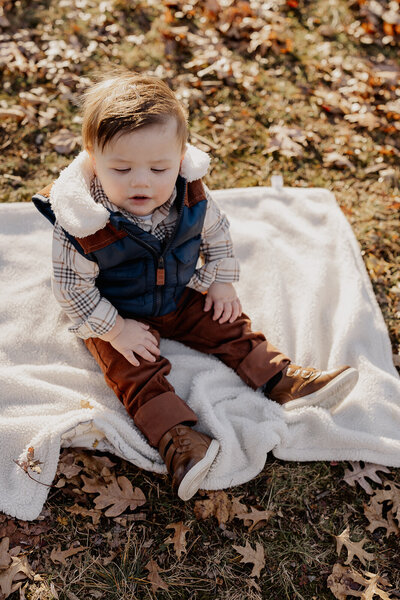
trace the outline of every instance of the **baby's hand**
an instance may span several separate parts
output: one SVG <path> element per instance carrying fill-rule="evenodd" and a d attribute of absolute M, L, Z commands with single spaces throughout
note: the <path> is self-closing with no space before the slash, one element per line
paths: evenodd
<path fill-rule="evenodd" d="M 209 288 L 207 293 L 204 307 L 204 311 L 208 311 L 214 304 L 214 311 L 213 320 L 219 319 L 219 323 L 223 323 L 227 321 L 231 323 L 242 313 L 242 307 L 233 284 L 227 283 L 213 282 Z"/>
<path fill-rule="evenodd" d="M 140 362 L 135 355 L 136 354 L 153 363 L 160 354 L 156 337 L 149 331 L 149 325 L 130 319 L 122 319 L 119 315 L 117 324 L 121 328 L 114 338 L 106 340 L 134 366 L 139 366 Z M 104 335 L 102 339 L 106 339 Z"/>

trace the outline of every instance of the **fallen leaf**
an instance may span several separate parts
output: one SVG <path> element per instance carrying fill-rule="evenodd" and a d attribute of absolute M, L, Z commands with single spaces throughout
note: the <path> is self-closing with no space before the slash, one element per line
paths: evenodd
<path fill-rule="evenodd" d="M 299 128 L 288 128 L 281 123 L 277 125 L 269 128 L 269 133 L 271 137 L 269 144 L 266 149 L 267 154 L 276 151 L 287 157 L 302 156 L 304 152 L 304 148 L 307 144 L 307 139 L 304 133 Z"/>
<path fill-rule="evenodd" d="M 4 537 L 0 542 L 0 571 L 8 568 L 12 561 L 12 558 L 9 553 L 9 539 L 8 537 Z"/>
<path fill-rule="evenodd" d="M 388 537 L 392 533 L 398 535 L 400 531 L 393 518 L 393 514 L 391 510 L 387 511 L 386 518 L 383 518 L 382 511 L 382 505 L 377 502 L 375 497 L 371 497 L 371 501 L 368 505 L 364 504 L 364 513 L 370 524 L 365 529 L 373 533 L 376 529 L 381 528 L 386 529 L 385 537 Z"/>
<path fill-rule="evenodd" d="M 325 166 L 329 167 L 334 166 L 342 168 L 343 167 L 348 168 L 353 171 L 356 170 L 354 166 L 348 158 L 340 154 L 339 152 L 334 151 L 324 155 L 323 162 Z"/>
<path fill-rule="evenodd" d="M 374 559 L 374 554 L 366 552 L 363 548 L 363 546 L 368 540 L 364 538 L 358 542 L 354 542 L 350 540 L 349 533 L 349 527 L 347 527 L 339 536 L 335 536 L 336 540 L 337 546 L 336 545 L 337 554 L 340 555 L 343 545 L 347 548 L 348 554 L 345 564 L 350 564 L 350 563 L 356 555 L 362 564 L 365 565 L 366 561 L 370 561 Z"/>
<path fill-rule="evenodd" d="M 165 544 L 173 544 L 176 555 L 179 560 L 183 552 L 186 552 L 186 537 L 187 533 L 191 531 L 190 528 L 186 527 L 182 521 L 178 522 L 167 525 L 166 529 L 174 529 L 175 531 L 174 535 L 169 537 L 165 542 Z"/>
<path fill-rule="evenodd" d="M 68 558 L 88 548 L 82 546 L 72 547 L 66 550 L 61 551 L 61 545 L 58 545 L 57 549 L 53 549 L 50 555 L 50 559 L 51 559 L 53 563 L 61 563 L 65 565 L 67 564 L 66 558 Z"/>
<path fill-rule="evenodd" d="M 145 567 L 149 572 L 148 578 L 151 583 L 152 591 L 154 593 L 159 589 L 169 590 L 169 586 L 162 580 L 159 574 L 160 570 L 158 565 L 156 561 L 150 560 Z"/>
<path fill-rule="evenodd" d="M 69 154 L 73 151 L 76 146 L 80 141 L 80 137 L 71 131 L 67 129 L 63 128 L 50 138 L 49 142 L 53 145 L 56 152 L 60 154 Z"/>
<path fill-rule="evenodd" d="M 389 502 L 393 514 L 396 519 L 400 524 L 400 488 L 393 482 L 385 482 L 385 489 L 375 490 L 374 498 L 376 502 L 381 503 L 385 502 Z"/>
<path fill-rule="evenodd" d="M 255 528 L 257 524 L 266 523 L 275 513 L 269 510 L 263 510 L 261 511 L 253 507 L 250 507 L 250 512 L 242 512 L 235 515 L 235 519 L 236 518 L 244 520 L 244 525 L 249 526 L 249 532 Z"/>
<path fill-rule="evenodd" d="M 12 557 L 11 565 L 7 568 L 0 571 L 0 590 L 6 599 L 12 592 L 17 590 L 22 585 L 21 580 L 28 578 L 33 578 L 34 574 L 27 560 L 26 555 L 21 557 Z"/>
<path fill-rule="evenodd" d="M 361 585 L 367 585 L 368 581 L 359 574 L 353 571 L 351 567 L 346 567 L 337 562 L 333 567 L 332 572 L 327 579 L 327 585 L 337 600 L 347 600 L 349 595 L 361 597 L 363 592 L 355 589 Z"/>
<path fill-rule="evenodd" d="M 253 568 L 251 574 L 252 577 L 260 577 L 261 570 L 265 567 L 265 557 L 264 550 L 260 543 L 256 541 L 256 551 L 252 548 L 248 541 L 246 541 L 246 545 L 244 547 L 233 545 L 233 547 L 238 553 L 242 555 L 241 563 L 253 563 Z"/>
<path fill-rule="evenodd" d="M 390 470 L 384 466 L 372 463 L 365 463 L 363 468 L 360 462 L 349 461 L 350 468 L 345 470 L 343 480 L 353 488 L 357 482 L 368 494 L 373 494 L 374 491 L 370 484 L 364 479 L 367 477 L 371 480 L 382 485 L 382 481 L 377 472 L 390 473 Z"/>
<path fill-rule="evenodd" d="M 77 515 L 84 517 L 90 516 L 94 525 L 98 524 L 102 513 L 100 510 L 94 509 L 88 509 L 77 504 L 72 505 L 74 506 L 66 507 L 66 511 L 72 514 Z"/>
<path fill-rule="evenodd" d="M 103 485 L 99 479 L 90 479 L 83 475 L 82 478 L 85 484 L 81 489 L 90 493 L 96 493 L 100 494 L 93 500 L 97 509 L 101 509 L 110 506 L 104 514 L 109 517 L 114 517 L 119 515 L 129 507 L 134 511 L 138 506 L 142 506 L 146 501 L 145 495 L 140 488 L 133 488 L 131 483 L 125 476 L 116 477 L 113 473 L 110 476 L 111 481 Z"/>

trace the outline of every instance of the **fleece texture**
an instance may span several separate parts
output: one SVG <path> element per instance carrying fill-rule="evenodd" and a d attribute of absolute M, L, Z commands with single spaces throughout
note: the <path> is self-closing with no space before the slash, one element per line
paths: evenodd
<path fill-rule="evenodd" d="M 235 373 L 213 357 L 204 355 L 173 341 L 161 340 L 161 351 L 173 363 L 169 381 L 199 416 L 198 429 L 219 440 L 221 449 L 204 483 L 204 489 L 218 489 L 245 483 L 262 471 L 268 451 L 281 459 L 296 461 L 331 460 L 361 460 L 394 467 L 400 466 L 400 380 L 394 367 L 387 331 L 352 231 L 331 193 L 323 189 L 261 188 L 218 190 L 213 195 L 230 219 L 233 240 L 243 273 L 237 287 L 245 312 L 253 317 L 253 324 L 297 364 L 328 368 L 346 363 L 359 369 L 359 382 L 339 408 L 332 413 L 320 408 L 302 408 L 289 413 L 246 386 Z M 0 510 L 21 519 L 32 520 L 40 514 L 49 489 L 31 480 L 15 461 L 24 461 L 29 448 L 34 447 L 34 458 L 41 461 L 41 474 L 31 473 L 43 483 L 52 484 L 62 446 L 78 446 L 109 451 L 144 469 L 160 473 L 166 471 L 157 451 L 149 446 L 111 390 L 105 384 L 100 369 L 81 341 L 66 330 L 69 323 L 52 296 L 50 281 L 51 227 L 31 204 L 1 204 L 0 209 L 0 299 L 2 308 L 0 322 Z"/>

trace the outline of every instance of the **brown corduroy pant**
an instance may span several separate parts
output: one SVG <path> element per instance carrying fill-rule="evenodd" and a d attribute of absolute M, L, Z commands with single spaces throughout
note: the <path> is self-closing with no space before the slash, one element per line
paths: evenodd
<path fill-rule="evenodd" d="M 235 371 L 251 388 L 256 389 L 268 381 L 289 363 L 290 359 L 269 343 L 261 332 L 252 332 L 250 319 L 243 313 L 232 323 L 226 322 L 222 324 L 212 319 L 213 308 L 206 312 L 203 311 L 205 295 L 187 287 L 176 310 L 163 316 L 136 319 L 150 325 L 150 331 L 159 341 L 161 337 L 173 339 L 199 351 L 216 356 Z M 83 341 L 102 369 L 106 382 L 113 390 L 123 404 L 137 426 L 147 438 L 150 444 L 156 447 L 164 433 L 176 425 L 183 422 L 194 425 L 197 421 L 197 416 L 181 398 L 175 394 L 174 389 L 165 377 L 170 371 L 171 365 L 165 357 L 159 356 L 154 363 L 139 357 L 140 366 L 136 367 L 130 364 L 110 343 L 97 338 L 90 338 Z"/>

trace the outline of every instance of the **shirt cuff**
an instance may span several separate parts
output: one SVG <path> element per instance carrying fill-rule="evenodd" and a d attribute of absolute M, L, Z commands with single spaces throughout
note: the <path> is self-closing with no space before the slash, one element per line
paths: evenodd
<path fill-rule="evenodd" d="M 68 329 L 82 339 L 87 339 L 91 337 L 98 337 L 105 334 L 113 328 L 116 322 L 118 313 L 116 308 L 106 299 L 102 298 L 94 310 L 83 322 L 72 325 Z"/>
<path fill-rule="evenodd" d="M 225 258 L 206 263 L 198 269 L 195 272 L 188 284 L 189 287 L 201 292 L 207 291 L 211 284 L 215 281 L 223 283 L 233 283 L 239 281 L 240 273 L 239 261 L 235 258 L 231 257 L 232 258 Z"/>

